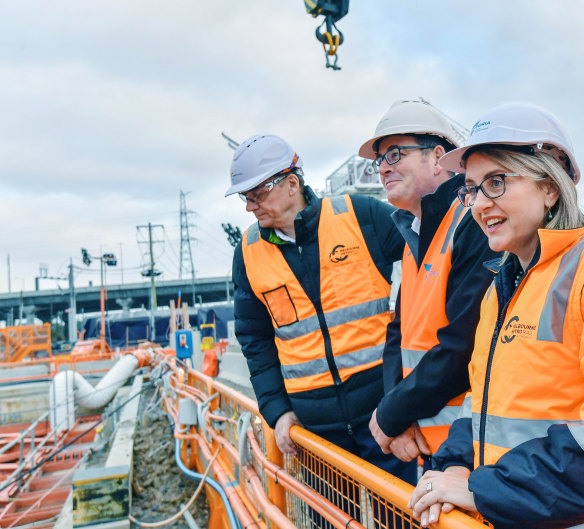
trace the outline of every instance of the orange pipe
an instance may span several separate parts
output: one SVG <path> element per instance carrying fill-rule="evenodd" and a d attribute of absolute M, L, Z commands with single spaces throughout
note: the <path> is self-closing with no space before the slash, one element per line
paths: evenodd
<path fill-rule="evenodd" d="M 213 469 L 216 473 L 216 477 L 223 485 L 228 496 L 231 500 L 230 494 L 232 491 L 236 493 L 242 505 L 253 524 L 257 525 L 249 513 L 252 510 L 256 510 L 246 497 L 244 493 L 237 494 L 237 490 L 241 488 L 239 486 L 233 487 L 233 479 L 229 477 L 224 469 L 219 465 L 221 476 L 221 478 L 215 467 L 219 462 L 213 464 Z M 199 444 L 205 456 L 211 453 L 209 449 L 207 454 L 205 450 L 207 446 L 200 436 L 193 427 L 190 434 L 184 433 L 179 431 L 179 426 L 177 422 L 177 412 L 173 406 L 171 412 L 171 400 L 165 398 L 165 404 L 170 409 L 168 410 L 176 425 L 174 433 L 175 438 L 185 441 L 190 441 L 196 440 Z M 181 458 L 186 466 L 187 462 L 186 442 L 181 443 Z M 195 447 L 191 445 L 191 461 L 193 455 L 196 455 Z M 225 445 L 221 442 L 218 443 L 222 446 L 226 446 L 229 450 L 233 447 L 228 443 Z M 191 464 L 189 468 L 194 467 Z M 246 523 L 243 527 L 247 527 Z"/>
<path fill-rule="evenodd" d="M 291 428 L 291 437 L 295 443 L 329 463 L 340 471 L 355 478 L 359 484 L 397 508 L 411 515 L 411 510 L 406 507 L 413 489 L 410 485 L 298 426 Z M 255 498 L 266 511 L 274 509 L 281 513 L 272 500 L 285 501 L 284 487 L 320 513 L 336 527 L 340 529 L 349 527 L 361 528 L 364 527 L 333 504 L 308 487 L 300 483 L 291 476 L 280 466 L 266 458 L 252 433 L 248 432 L 254 457 L 261 463 L 263 470 L 270 481 L 270 501 L 266 497 L 256 473 L 250 474 L 246 467 L 240 466 L 241 470 L 248 480 L 254 496 L 260 494 L 256 486 L 259 482 L 262 495 Z M 257 403 L 226 386 L 199 372 L 187 369 L 188 386 L 183 385 L 181 380 L 174 377 L 178 394 L 196 401 L 204 401 L 208 396 L 193 385 L 197 381 L 204 385 L 209 393 L 219 392 L 222 398 L 230 399 L 243 408 L 259 416 Z M 481 523 L 461 512 L 456 510 L 446 515 L 441 515 L 440 522 L 434 526 L 444 529 L 479 529 L 484 527 Z M 208 427 L 214 441 L 224 446 L 235 461 L 239 461 L 237 450 L 217 432 Z M 270 429 L 263 423 L 266 440 L 266 446 L 270 444 Z M 193 435 L 176 432 L 183 439 L 192 439 Z M 271 448 L 274 456 L 278 456 L 282 462 L 281 455 Z M 205 442 L 199 435 L 198 440 L 200 447 Z M 215 418 L 212 413 L 207 413 L 209 418 Z M 272 491 L 272 486 L 283 492 Z M 225 417 L 216 419 L 225 421 Z"/>
<path fill-rule="evenodd" d="M 215 441 L 217 441 L 220 446 L 228 451 L 229 455 L 240 467 L 240 471 L 242 474 L 249 486 L 252 477 L 257 475 L 254 471 L 250 472 L 248 468 L 240 465 L 237 450 L 224 438 L 214 432 L 210 432 Z M 251 500 L 245 494 L 239 485 L 237 488 L 241 493 L 240 495 L 242 500 L 245 504 L 247 509 L 250 513 L 259 513 L 258 506 L 253 504 Z M 265 494 L 261 486 L 261 496 L 265 499 Z M 256 497 L 259 494 L 254 490 Z M 273 505 L 268 501 L 268 505 Z M 281 512 L 278 508 L 278 511 L 281 515 Z M 261 481 L 257 480 L 261 485 Z"/>
<path fill-rule="evenodd" d="M 284 484 L 287 489 L 291 491 L 320 513 L 338 529 L 364 529 L 364 527 L 329 501 L 325 499 L 284 472 L 281 468 L 267 460 L 250 431 L 249 436 L 253 441 L 254 454 L 261 463 L 263 468 L 267 475 Z M 250 481 L 257 499 L 265 514 L 272 521 L 281 527 L 283 522 L 285 527 L 292 528 L 296 527 L 285 517 L 281 511 L 266 498 L 258 477 L 256 481 L 260 484 L 261 496 L 257 490 L 254 476 L 246 466 L 240 465 L 240 469 Z M 224 438 L 213 429 L 209 427 L 207 429 L 214 441 L 223 446 L 238 464 L 240 464 L 238 451 Z M 185 439 L 191 436 L 177 431 L 177 438 Z M 225 387 L 213 387 L 212 389 L 228 390 L 230 394 L 232 389 Z M 186 452 L 181 452 L 181 457 L 186 464 Z M 238 394 L 244 400 L 251 400 Z M 202 442 L 199 436 L 199 445 L 202 446 Z M 202 429 L 205 425 L 200 425 Z"/>
<path fill-rule="evenodd" d="M 213 465 L 213 472 L 216 479 L 221 483 L 230 502 L 233 508 L 245 529 L 253 525 L 257 526 L 257 522 L 252 518 L 231 484 L 229 479 L 220 465 L 216 461 Z M 207 460 L 211 460 L 211 453 L 202 437 L 199 434 L 198 439 L 199 446 L 204 456 Z"/>

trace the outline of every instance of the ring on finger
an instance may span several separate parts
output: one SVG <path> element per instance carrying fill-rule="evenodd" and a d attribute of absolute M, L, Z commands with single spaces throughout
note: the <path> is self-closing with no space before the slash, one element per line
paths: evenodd
<path fill-rule="evenodd" d="M 426 492 L 431 492 L 432 490 L 432 482 L 427 482 L 426 487 Z"/>

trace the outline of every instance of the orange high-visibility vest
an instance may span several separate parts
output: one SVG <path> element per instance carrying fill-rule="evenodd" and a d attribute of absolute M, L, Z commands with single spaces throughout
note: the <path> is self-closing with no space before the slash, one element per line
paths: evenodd
<path fill-rule="evenodd" d="M 401 350 L 403 377 L 408 376 L 419 363 L 427 351 L 438 344 L 437 331 L 449 323 L 446 313 L 446 293 L 448 277 L 451 269 L 452 240 L 456 228 L 469 208 L 464 208 L 457 199 L 452 204 L 439 226 L 435 234 L 419 269 L 408 245 L 405 246 L 402 264 L 401 297 L 400 311 L 401 315 Z M 433 454 L 448 435 L 448 429 L 457 416 L 464 397 L 461 395 L 451 400 L 435 417 L 420 419 L 418 422 Z"/>
<path fill-rule="evenodd" d="M 390 320 L 389 305 L 390 285 L 377 269 L 366 245 L 349 195 L 322 200 L 318 232 L 320 263 L 320 291 L 322 310 L 320 315 L 285 260 L 278 246 L 261 239 L 257 223 L 247 229 L 242 239 L 242 247 L 247 276 L 254 294 L 266 307 L 271 317 L 286 390 L 291 393 L 326 387 L 334 384 L 329 362 L 334 362 L 342 382 L 354 374 L 379 365 L 382 361 L 387 326 Z M 333 358 L 327 359 L 322 325 L 329 333 Z"/>
<path fill-rule="evenodd" d="M 541 252 L 539 260 L 527 273 L 507 305 L 505 316 L 497 333 L 498 299 L 495 283 L 488 289 L 483 299 L 472 359 L 469 365 L 472 408 L 465 399 L 464 416 L 472 416 L 475 466 L 494 464 L 505 453 L 520 444 L 536 437 L 546 437 L 549 426 L 584 419 L 584 361 L 582 355 L 584 265 L 582 256 L 584 249 L 584 228 L 572 230 L 539 230 Z"/>

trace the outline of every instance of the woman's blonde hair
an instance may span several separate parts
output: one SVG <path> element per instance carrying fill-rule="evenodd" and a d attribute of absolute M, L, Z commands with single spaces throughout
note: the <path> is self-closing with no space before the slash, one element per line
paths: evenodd
<path fill-rule="evenodd" d="M 546 218 L 544 228 L 549 229 L 563 230 L 579 228 L 584 226 L 584 216 L 578 205 L 576 188 L 574 182 L 558 162 L 551 156 L 543 152 L 537 152 L 533 154 L 507 149 L 500 145 L 482 145 L 471 151 L 482 153 L 501 165 L 507 170 L 540 183 L 548 181 L 558 190 L 558 199 L 555 204 L 550 210 L 551 219 Z M 469 152 L 465 157 L 465 163 L 471 153 Z"/>

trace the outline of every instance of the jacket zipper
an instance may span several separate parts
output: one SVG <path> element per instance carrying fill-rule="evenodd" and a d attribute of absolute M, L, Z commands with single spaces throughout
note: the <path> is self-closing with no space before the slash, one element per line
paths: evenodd
<path fill-rule="evenodd" d="M 352 426 L 348 419 L 348 411 L 344 392 L 341 387 L 343 383 L 341 379 L 336 365 L 334 359 L 330 336 L 324 315 L 320 298 L 312 301 L 316 310 L 319 323 L 323 337 L 325 348 L 325 354 L 328 366 L 331 373 L 341 406 L 342 413 L 345 418 L 347 431 L 349 435 L 353 434 Z M 300 260 L 308 276 L 312 282 L 313 277 L 308 271 L 303 259 L 302 250 L 302 245 L 297 245 Z M 315 292 L 321 292 L 319 287 Z"/>
<path fill-rule="evenodd" d="M 485 382 L 483 392 L 479 432 L 479 464 L 484 466 L 484 453 L 485 437 L 489 387 L 490 381 L 490 376 L 494 354 L 500 331 L 502 325 L 505 317 L 508 306 L 513 297 L 529 271 L 529 269 L 520 282 L 515 288 L 512 294 L 499 312 L 493 337 L 491 343 L 485 376 Z M 497 290 L 498 305 L 500 305 L 499 293 Z"/>

